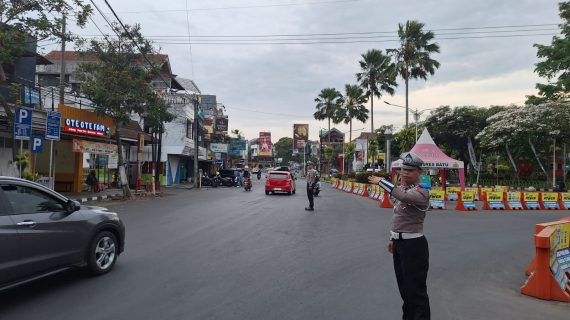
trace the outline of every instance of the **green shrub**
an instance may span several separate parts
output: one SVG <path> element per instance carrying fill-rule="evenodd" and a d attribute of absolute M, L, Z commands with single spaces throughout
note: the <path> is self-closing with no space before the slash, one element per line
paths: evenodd
<path fill-rule="evenodd" d="M 373 175 L 386 178 L 388 177 L 388 174 L 386 172 L 382 171 L 383 172 L 363 172 L 356 174 L 356 176 L 355 178 L 357 183 L 368 183 L 368 177 Z"/>

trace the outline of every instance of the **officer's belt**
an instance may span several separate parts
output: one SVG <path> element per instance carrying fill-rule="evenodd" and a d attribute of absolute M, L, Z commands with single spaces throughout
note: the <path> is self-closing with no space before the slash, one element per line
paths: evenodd
<path fill-rule="evenodd" d="M 390 238 L 393 240 L 403 240 L 419 238 L 423 236 L 423 234 L 421 233 L 412 233 L 400 232 L 396 232 L 390 231 Z"/>

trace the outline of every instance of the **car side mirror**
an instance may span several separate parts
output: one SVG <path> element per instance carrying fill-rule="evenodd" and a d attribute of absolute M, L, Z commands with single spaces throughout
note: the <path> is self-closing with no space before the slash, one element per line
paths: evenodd
<path fill-rule="evenodd" d="M 67 201 L 66 205 L 67 211 L 68 213 L 72 213 L 79 210 L 80 208 L 80 204 L 76 201 L 71 199 Z"/>

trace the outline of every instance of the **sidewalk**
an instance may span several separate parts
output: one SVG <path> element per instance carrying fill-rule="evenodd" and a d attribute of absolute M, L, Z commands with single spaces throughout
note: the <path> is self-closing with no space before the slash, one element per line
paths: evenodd
<path fill-rule="evenodd" d="M 84 203 L 90 201 L 96 201 L 113 198 L 117 196 L 122 197 L 122 189 L 106 189 L 102 191 L 95 193 L 91 192 L 87 192 L 75 193 L 66 192 L 60 193 L 70 199 L 76 200 L 81 203 Z"/>

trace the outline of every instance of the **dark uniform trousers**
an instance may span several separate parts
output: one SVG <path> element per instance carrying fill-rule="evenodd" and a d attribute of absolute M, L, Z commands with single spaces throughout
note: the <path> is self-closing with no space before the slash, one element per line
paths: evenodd
<path fill-rule="evenodd" d="M 314 207 L 314 198 L 313 189 L 311 185 L 307 184 L 307 194 L 309 202 L 309 208 L 313 209 Z"/>
<path fill-rule="evenodd" d="M 429 266 L 429 250 L 427 240 L 424 236 L 418 238 L 401 240 L 393 240 L 393 259 L 395 272 L 400 293 L 403 300 L 403 320 L 430 320 L 430 309 L 426 283 Z"/>

